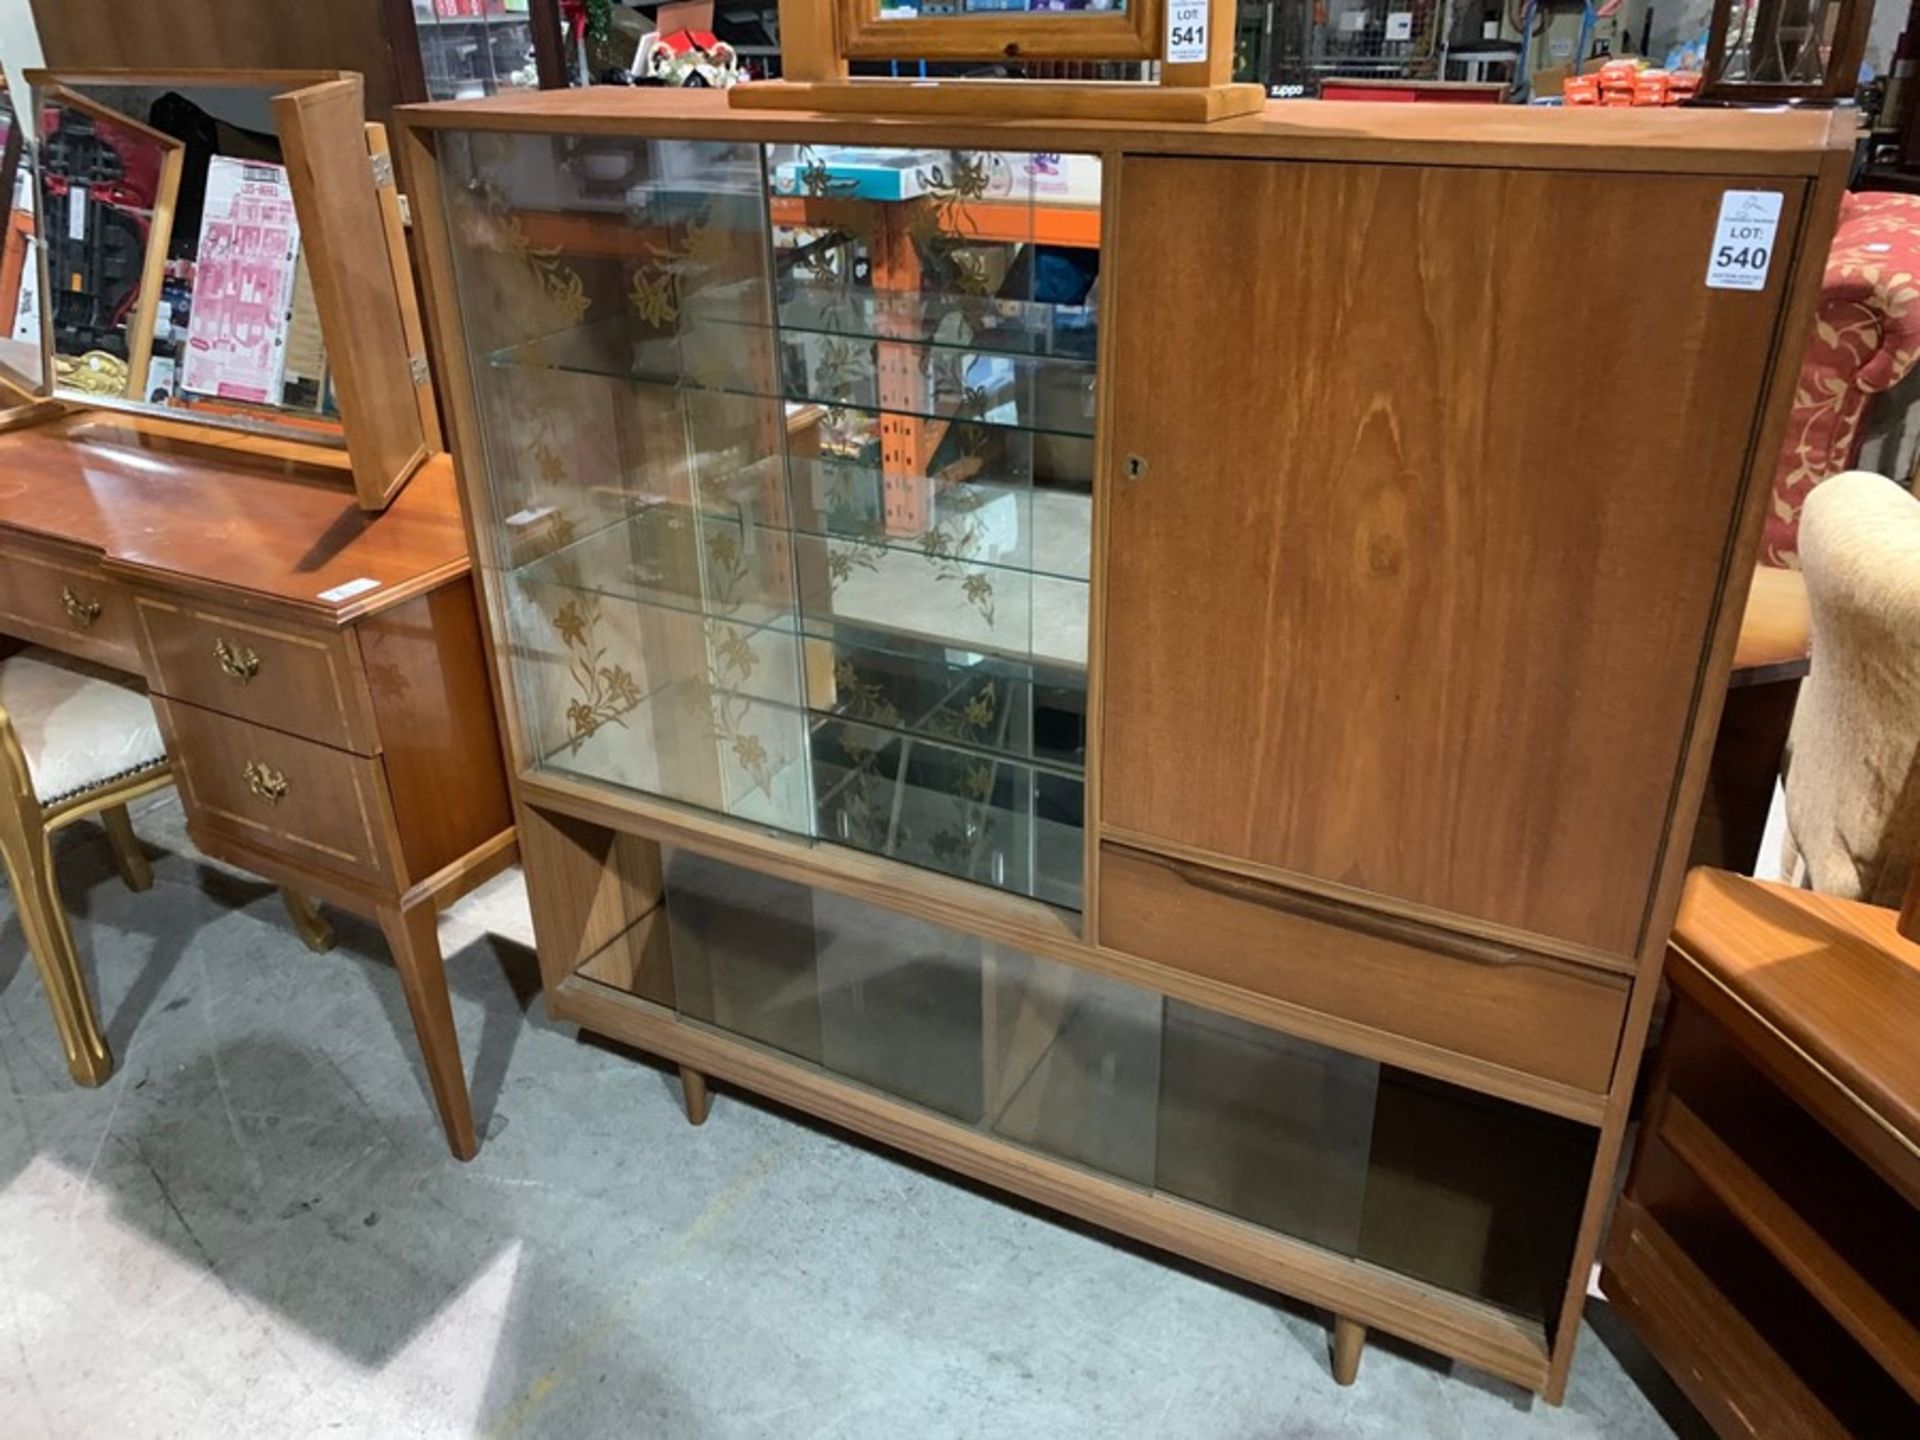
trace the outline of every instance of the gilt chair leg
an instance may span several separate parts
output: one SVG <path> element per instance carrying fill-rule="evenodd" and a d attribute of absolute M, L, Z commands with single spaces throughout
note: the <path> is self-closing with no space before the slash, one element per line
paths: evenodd
<path fill-rule="evenodd" d="M 106 831 L 120 877 L 131 892 L 143 892 L 151 887 L 153 879 L 150 863 L 132 826 L 126 805 L 116 805 L 100 810 L 99 817 Z"/>
<path fill-rule="evenodd" d="M 72 1077 L 80 1086 L 97 1087 L 113 1073 L 113 1059 L 98 1025 L 55 877 L 51 851 L 44 830 L 28 835 L 10 810 L 0 814 L 0 858 L 4 861 L 27 946 L 39 971 Z"/>
<path fill-rule="evenodd" d="M 1355 1382 L 1367 1334 L 1366 1327 L 1345 1317 L 1335 1316 L 1332 1349 L 1332 1374 L 1336 1383 L 1342 1386 L 1350 1386 Z"/>
<path fill-rule="evenodd" d="M 296 930 L 309 950 L 317 954 L 329 952 L 335 945 L 335 933 L 320 911 L 317 902 L 298 890 L 283 886 L 280 893 L 286 911 Z"/>

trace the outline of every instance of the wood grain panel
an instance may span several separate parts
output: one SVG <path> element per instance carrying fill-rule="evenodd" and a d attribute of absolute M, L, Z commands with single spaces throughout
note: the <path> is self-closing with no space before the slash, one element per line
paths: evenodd
<path fill-rule="evenodd" d="M 261 604 L 329 627 L 346 622 L 464 573 L 468 567 L 465 535 L 450 457 L 434 456 L 387 511 L 370 516 L 342 489 L 340 476 L 310 463 L 279 440 L 231 435 L 157 418 L 80 412 L 58 421 L 0 435 L 0 527 L 92 551 L 110 577 L 133 578 L 156 589 L 214 596 L 222 603 Z"/>
<path fill-rule="evenodd" d="M 1920 1405 L 1920 1331 L 1900 1307 L 1847 1260 L 1827 1239 L 1754 1171 L 1740 1154 L 1682 1101 L 1669 1094 L 1660 1114 L 1660 1136 L 1676 1157 L 1689 1166 L 1726 1209 L 1768 1251 L 1898 1383 L 1916 1403 Z"/>
<path fill-rule="evenodd" d="M 1703 869 L 1689 876 L 1675 927 L 1669 973 L 1675 986 L 1708 1010 L 1780 1084 L 1867 1160 L 1892 1184 L 1920 1205 L 1920 969 L 1920 948 L 1897 934 L 1897 911 Z"/>
<path fill-rule="evenodd" d="M 156 705 L 190 823 L 222 830 L 304 866 L 328 869 L 363 879 L 388 880 L 393 871 L 393 827 L 380 761 L 327 747 L 187 704 L 156 698 Z M 270 782 L 281 791 L 278 798 L 256 792 L 247 775 L 251 766 L 263 766 Z"/>
<path fill-rule="evenodd" d="M 140 68 L 145 70 L 338 68 L 365 74 L 369 112 L 382 119 L 399 98 L 383 12 L 385 0 L 327 0 L 327 4 L 293 5 L 257 0 L 153 0 L 130 6 L 121 0 L 31 0 L 40 42 L 48 66 L 58 69 Z"/>
<path fill-rule="evenodd" d="M 521 807 L 518 830 L 544 986 L 551 995 L 578 970 L 598 980 L 663 1005 L 673 1005 L 674 990 L 659 844 L 529 805 Z"/>
<path fill-rule="evenodd" d="M 257 614 L 148 594 L 137 599 L 142 644 L 151 687 L 157 693 L 332 746 L 368 755 L 378 753 L 379 744 L 356 650 L 343 631 L 294 627 Z"/>
<path fill-rule="evenodd" d="M 405 107 L 399 116 L 408 127 L 635 136 L 679 136 L 773 142 L 919 145 L 944 147 L 1217 155 L 1355 163 L 1405 163 L 1621 171 L 1699 172 L 1720 175 L 1813 175 L 1824 152 L 1851 154 L 1858 119 L 1844 111 L 1722 111 L 1645 107 L 1629 110 L 1351 103 L 1307 106 L 1279 100 L 1254 113 L 1210 124 L 1167 124 L 1163 117 L 1120 121 L 1080 117 L 1039 120 L 1006 114 L 984 101 L 971 114 L 931 123 L 894 115 L 822 113 L 797 106 L 783 110 L 736 110 L 732 104 L 754 92 L 748 87 L 703 91 L 592 86 L 547 92 L 512 92 L 480 100 Z"/>
<path fill-rule="evenodd" d="M 122 585 L 101 573 L 99 553 L 76 546 L 52 545 L 10 536 L 0 539 L 0 631 L 125 670 L 137 671 L 141 668 L 135 628 L 133 595 Z"/>
<path fill-rule="evenodd" d="M 368 157 L 362 82 L 357 75 L 276 97 L 273 104 L 342 418 L 348 436 L 356 491 L 364 509 L 382 510 L 428 456 L 418 386 L 425 383 L 424 361 L 418 380 L 410 365 L 407 333 L 381 201 Z"/>
<path fill-rule="evenodd" d="M 466 576 L 359 621 L 353 629 L 369 689 L 396 822 L 405 883 L 416 885 L 513 826 L 513 819 L 471 580 Z"/>
<path fill-rule="evenodd" d="M 1101 934 L 1106 945 L 1287 1001 L 1597 1093 L 1607 1088 L 1626 1006 L 1627 980 L 1518 954 L 1454 954 L 1325 922 L 1284 907 L 1305 900 L 1266 885 L 1174 860 L 1103 845 Z"/>
<path fill-rule="evenodd" d="M 1811 1440 L 1845 1440 L 1847 1430 L 1638 1202 L 1622 1200 L 1609 1242 L 1601 1282 L 1606 1294 L 1720 1435 L 1765 1440 L 1786 1434 Z"/>
<path fill-rule="evenodd" d="M 1102 819 L 1117 828 L 1624 955 L 1634 953 L 1647 909 L 1788 267 L 1759 294 L 1704 287 L 1708 250 L 1725 183 L 1693 177 L 1275 164 L 1133 157 L 1126 160 L 1117 241 L 1122 290 L 1113 381 L 1115 474 L 1139 456 L 1145 476 L 1114 485 L 1109 536 Z M 1803 185 L 1779 181 L 1788 218 L 1799 212 Z M 1244 263 L 1246 234 L 1258 229 L 1260 264 Z M 1195 212 L 1239 220 L 1195 231 Z"/>

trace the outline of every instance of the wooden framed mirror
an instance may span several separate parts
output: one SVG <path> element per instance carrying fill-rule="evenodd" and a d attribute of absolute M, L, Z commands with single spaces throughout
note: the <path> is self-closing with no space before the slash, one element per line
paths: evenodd
<path fill-rule="evenodd" d="M 1234 0 L 779 0 L 783 79 L 735 85 L 727 93 L 733 107 L 962 116 L 990 113 L 1005 118 L 1100 118 L 1205 123 L 1255 112 L 1266 102 L 1261 86 L 1232 83 L 1236 12 Z M 1017 67 L 1029 62 L 1108 61 L 1138 63 L 1150 78 L 1090 81 L 868 77 L 853 74 L 854 63 L 993 60 Z"/>
<path fill-rule="evenodd" d="M 0 233 L 0 429 L 12 428 L 58 407 L 49 397 L 50 381 L 47 353 L 44 347 L 40 311 L 46 288 L 34 218 L 36 205 L 35 154 L 30 125 L 17 113 L 4 73 L 0 73 L 0 194 L 7 202 L 5 230 Z"/>
<path fill-rule="evenodd" d="M 39 159 L 35 222 L 48 280 L 41 330 L 51 362 L 51 394 L 60 400 L 266 435 L 337 452 L 363 507 L 382 509 L 440 441 L 383 128 L 365 124 L 362 77 L 333 71 L 117 71 L 29 72 Z"/>

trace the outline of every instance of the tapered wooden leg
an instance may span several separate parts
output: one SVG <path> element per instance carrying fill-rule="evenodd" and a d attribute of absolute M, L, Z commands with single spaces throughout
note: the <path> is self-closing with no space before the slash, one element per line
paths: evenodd
<path fill-rule="evenodd" d="M 1338 1385 L 1350 1387 L 1355 1381 L 1367 1335 L 1366 1327 L 1345 1317 L 1335 1316 L 1332 1349 L 1332 1375 Z"/>
<path fill-rule="evenodd" d="M 683 1093 L 683 1100 L 687 1116 L 693 1126 L 703 1125 L 708 1117 L 710 1106 L 710 1095 L 707 1078 L 703 1073 L 682 1065 L 679 1070 Z"/>
<path fill-rule="evenodd" d="M 317 954 L 329 952 L 335 945 L 335 935 L 330 925 L 320 912 L 317 903 L 310 897 L 290 887 L 282 886 L 280 892 L 284 907 L 296 930 L 309 950 Z"/>
<path fill-rule="evenodd" d="M 389 944 L 402 983 L 430 1083 L 451 1151 L 456 1159 L 470 1160 L 478 1149 L 456 1029 L 453 1020 L 437 931 L 437 909 L 430 901 L 407 908 L 380 906 L 377 917 Z"/>
<path fill-rule="evenodd" d="M 73 1080 L 89 1088 L 103 1084 L 113 1072 L 113 1059 L 97 1023 L 54 874 L 51 853 L 44 830 L 26 834 L 18 815 L 9 808 L 0 817 L 0 847 L 27 946 L 39 971 Z"/>
<path fill-rule="evenodd" d="M 151 866 L 132 827 L 130 817 L 125 805 L 115 805 L 97 812 L 109 839 L 116 866 L 123 881 L 129 890 L 137 893 L 149 889 L 152 884 Z"/>

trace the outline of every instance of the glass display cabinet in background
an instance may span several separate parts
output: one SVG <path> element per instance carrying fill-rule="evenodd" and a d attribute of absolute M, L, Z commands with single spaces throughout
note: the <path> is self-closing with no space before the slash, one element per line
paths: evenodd
<path fill-rule="evenodd" d="M 558 0 L 387 0 L 402 99 L 470 99 L 518 89 L 561 88 L 567 83 Z"/>
<path fill-rule="evenodd" d="M 1096 369 L 1099 163 L 1091 157 L 941 150 L 869 150 L 665 141 L 633 146 L 544 136 L 453 136 L 446 156 L 457 273 L 486 441 L 496 558 L 508 587 L 511 661 L 527 745 L 541 767 L 668 798 L 1078 909 L 1082 890 L 1092 449 Z"/>

